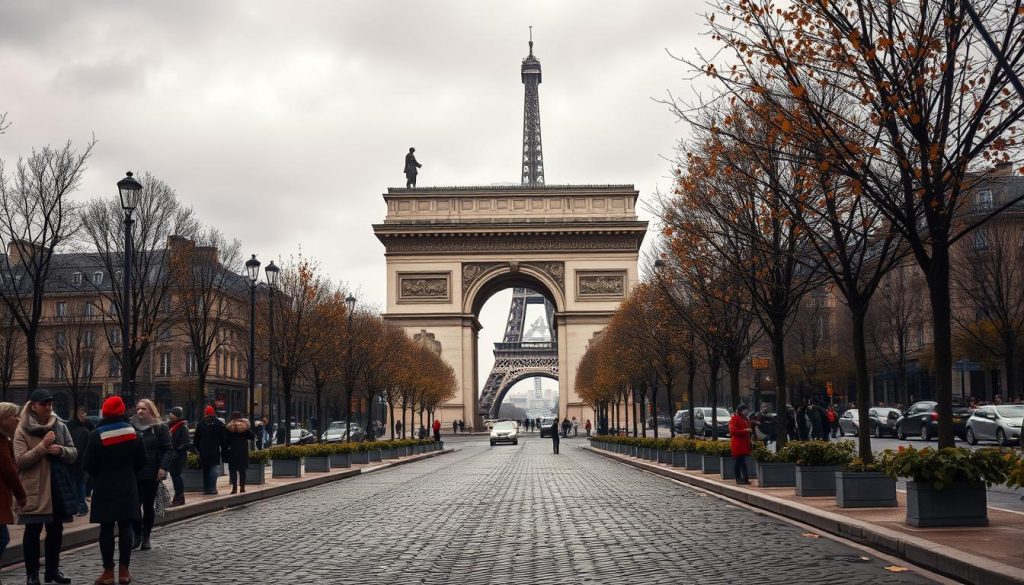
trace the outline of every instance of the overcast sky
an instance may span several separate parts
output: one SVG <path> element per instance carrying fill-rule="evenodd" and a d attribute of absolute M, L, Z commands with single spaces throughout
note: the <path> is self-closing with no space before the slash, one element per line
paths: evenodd
<path fill-rule="evenodd" d="M 518 183 L 523 107 L 520 61 L 527 54 L 528 26 L 533 24 L 535 52 L 544 67 L 540 98 L 547 183 L 632 183 L 648 201 L 655 189 L 670 187 L 668 158 L 683 129 L 665 107 L 651 99 L 691 93 L 688 69 L 667 54 L 688 55 L 708 40 L 700 34 L 704 4 L 691 0 L 629 2 L 581 1 L 258 2 L 254 1 L 76 2 L 0 0 L 0 107 L 12 125 L 0 139 L 0 157 L 9 164 L 38 146 L 98 140 L 79 198 L 110 197 L 125 170 L 149 171 L 170 184 L 204 221 L 243 241 L 243 249 L 264 261 L 301 252 L 318 260 L 326 273 L 360 291 L 360 300 L 384 307 L 385 283 L 384 251 L 370 228 L 386 214 L 381 194 L 390 186 L 404 186 L 401 162 L 412 145 L 422 165 L 419 186 Z M 485 309 L 482 354 L 501 336 L 510 294 L 495 296 Z"/>

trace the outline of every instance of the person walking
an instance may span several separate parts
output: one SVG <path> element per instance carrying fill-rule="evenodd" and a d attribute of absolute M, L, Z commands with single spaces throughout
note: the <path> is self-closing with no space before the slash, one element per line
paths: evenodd
<path fill-rule="evenodd" d="M 441 436 L 440 432 L 441 428 L 441 423 L 439 419 L 435 418 L 432 425 L 433 431 L 433 437 L 435 442 L 441 442 Z"/>
<path fill-rule="evenodd" d="M 249 441 L 256 439 L 248 421 L 239 411 L 233 411 L 231 420 L 226 424 L 226 459 L 229 467 L 231 494 L 236 494 L 239 490 L 245 494 L 246 469 L 249 465 Z"/>
<path fill-rule="evenodd" d="M 591 435 L 592 426 L 591 421 L 587 419 L 584 426 L 587 438 L 588 437 L 592 436 Z"/>
<path fill-rule="evenodd" d="M 729 425 L 731 453 L 734 459 L 734 476 L 737 484 L 745 485 L 750 483 L 747 465 L 747 459 L 751 451 L 751 425 L 747 415 L 748 407 L 744 404 L 740 404 L 730 419 Z"/>
<path fill-rule="evenodd" d="M 452 424 L 453 430 L 453 434 L 457 434 L 458 430 L 458 424 L 457 420 L 453 420 Z"/>
<path fill-rule="evenodd" d="M 88 438 L 94 427 L 87 421 L 87 413 L 85 407 L 80 407 L 67 425 L 74 444 L 80 454 L 85 452 Z M 68 467 L 75 482 L 77 493 L 77 503 L 76 516 L 84 516 L 88 514 L 88 505 L 86 501 L 86 484 L 85 473 L 82 467 L 82 457 L 80 456 Z"/>
<path fill-rule="evenodd" d="M 555 455 L 559 454 L 559 422 L 557 417 L 552 420 L 551 427 L 550 426 L 553 444 L 553 451 Z"/>
<path fill-rule="evenodd" d="M 221 458 L 225 448 L 225 425 L 216 417 L 213 406 L 207 406 L 204 411 L 204 417 L 196 426 L 194 437 L 194 441 L 198 454 L 203 477 L 204 494 L 211 495 L 217 495 L 217 472 L 216 468 L 221 462 Z M 282 437 L 287 431 L 282 432 Z"/>
<path fill-rule="evenodd" d="M 174 494 L 170 506 L 177 506 L 184 505 L 184 488 L 182 474 L 187 462 L 188 451 L 190 440 L 187 422 L 184 418 L 184 413 L 182 407 L 173 407 L 169 412 L 168 419 L 171 442 L 171 457 L 168 471 L 171 477 Z"/>
<path fill-rule="evenodd" d="M 100 525 L 99 542 L 103 572 L 93 583 L 97 585 L 128 584 L 132 582 L 129 568 L 131 553 L 134 546 L 134 523 L 141 520 L 138 474 L 150 465 L 143 438 L 125 416 L 125 405 L 120 396 L 112 396 L 104 401 L 101 408 L 102 421 L 91 433 L 83 458 L 83 468 L 93 479 L 94 486 L 90 522 Z M 114 530 L 116 524 L 118 532 L 119 544 L 118 572 L 116 582 L 114 574 Z"/>
<path fill-rule="evenodd" d="M 147 458 L 146 465 L 136 474 L 138 485 L 139 498 L 142 506 L 142 519 L 133 521 L 134 547 L 143 550 L 151 550 L 150 536 L 155 519 L 155 501 L 159 484 L 166 476 L 172 456 L 172 443 L 168 427 L 161 422 L 159 410 L 152 400 L 142 399 L 136 404 L 135 415 L 130 422 L 141 439 Z"/>
<path fill-rule="evenodd" d="M 26 494 L 19 477 L 15 461 L 12 438 L 20 422 L 17 405 L 7 402 L 0 402 L 0 558 L 10 542 L 10 536 L 8 526 L 14 523 L 14 502 L 20 510 L 26 505 Z"/>
<path fill-rule="evenodd" d="M 63 483 L 55 474 L 69 474 L 67 468 L 79 455 L 67 428 L 53 413 L 53 395 L 49 390 L 37 389 L 32 392 L 20 415 L 19 424 L 14 435 L 13 446 L 20 479 L 26 491 L 26 502 L 19 512 L 18 523 L 25 526 L 23 537 L 23 554 L 28 585 L 39 585 L 40 553 L 40 537 L 45 526 L 45 567 L 44 578 L 47 583 L 69 584 L 72 580 L 64 576 L 59 569 L 60 553 L 62 546 L 63 524 L 73 519 L 74 508 L 66 505 L 67 495 L 74 501 L 73 494 L 64 494 L 60 487 Z"/>
<path fill-rule="evenodd" d="M 561 425 L 562 432 L 564 437 L 568 438 L 568 433 L 572 423 L 567 419 L 563 419 Z"/>

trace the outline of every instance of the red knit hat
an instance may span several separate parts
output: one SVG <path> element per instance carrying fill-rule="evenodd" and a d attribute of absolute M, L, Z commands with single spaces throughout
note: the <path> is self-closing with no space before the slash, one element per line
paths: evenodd
<path fill-rule="evenodd" d="M 204 416 L 215 416 L 215 411 L 213 407 L 214 406 L 206 406 L 205 410 L 204 411 Z"/>
<path fill-rule="evenodd" d="M 123 415 L 125 411 L 125 404 L 120 396 L 111 396 L 104 401 L 101 408 L 102 417 L 109 418 Z"/>

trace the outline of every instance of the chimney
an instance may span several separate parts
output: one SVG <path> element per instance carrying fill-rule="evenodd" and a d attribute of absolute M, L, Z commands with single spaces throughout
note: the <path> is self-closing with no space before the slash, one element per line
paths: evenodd
<path fill-rule="evenodd" d="M 47 248 L 22 239 L 14 239 L 9 242 L 7 250 L 9 260 L 12 265 L 24 264 L 29 259 L 37 252 L 45 252 Z"/>
<path fill-rule="evenodd" d="M 1013 176 L 1013 163 L 1010 161 L 1001 161 L 996 163 L 995 164 L 992 173 L 993 176 Z"/>

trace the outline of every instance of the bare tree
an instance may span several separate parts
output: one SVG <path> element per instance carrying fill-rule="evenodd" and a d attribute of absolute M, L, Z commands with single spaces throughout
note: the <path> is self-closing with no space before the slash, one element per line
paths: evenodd
<path fill-rule="evenodd" d="M 0 312 L 0 395 L 3 401 L 9 401 L 8 392 L 19 369 L 25 366 L 27 354 L 24 333 L 16 324 L 9 310 L 5 305 Z"/>
<path fill-rule="evenodd" d="M 78 187 L 95 142 L 90 142 L 80 154 L 69 142 L 61 148 L 45 147 L 18 161 L 13 176 L 9 176 L 0 160 L 0 238 L 8 243 L 8 253 L 0 259 L 0 301 L 6 306 L 13 321 L 22 331 L 25 337 L 28 388 L 36 388 L 40 377 L 40 357 L 38 351 L 40 324 L 44 314 L 44 300 L 55 256 L 70 245 L 80 226 L 76 205 L 68 199 Z"/>
<path fill-rule="evenodd" d="M 895 378 L 895 402 L 908 402 L 907 371 L 911 347 L 910 342 L 911 327 L 920 321 L 927 308 L 915 292 L 920 288 L 913 283 L 919 276 L 908 266 L 898 266 L 884 277 L 869 310 L 867 320 L 867 331 L 873 351 L 872 355 Z"/>
<path fill-rule="evenodd" d="M 128 364 L 133 385 L 139 369 L 146 359 L 146 353 L 152 343 L 162 336 L 166 337 L 169 324 L 177 317 L 171 293 L 174 286 L 170 256 L 171 236 L 177 236 L 184 240 L 195 239 L 200 226 L 191 208 L 183 207 L 173 189 L 150 173 L 145 173 L 141 179 L 142 188 L 132 230 L 133 263 L 131 270 L 129 308 L 129 344 L 133 363 Z M 110 310 L 103 312 L 104 317 L 122 330 L 122 286 L 124 255 L 124 218 L 119 198 L 92 201 L 82 214 L 86 244 L 94 250 L 94 261 L 110 275 L 109 281 L 95 287 Z M 110 349 L 125 368 L 120 337 L 109 337 Z M 122 395 L 133 396 L 130 389 L 121 389 Z"/>
<path fill-rule="evenodd" d="M 102 362 L 99 358 L 103 353 L 103 343 L 98 340 L 97 323 L 98 309 L 90 299 L 84 299 L 71 306 L 65 315 L 55 317 L 48 331 L 47 345 L 54 360 L 54 377 L 66 384 L 72 399 L 72 416 L 83 402 L 85 392 L 92 384 L 97 363 Z"/>

